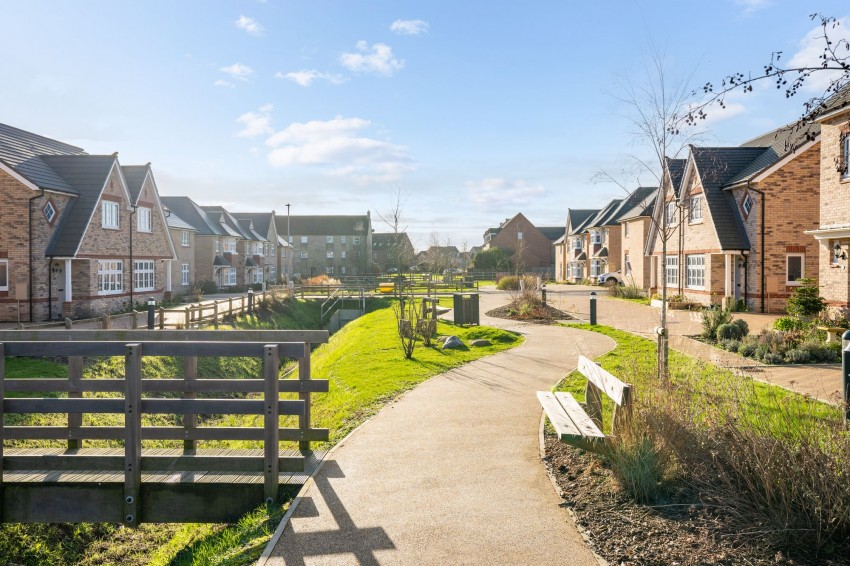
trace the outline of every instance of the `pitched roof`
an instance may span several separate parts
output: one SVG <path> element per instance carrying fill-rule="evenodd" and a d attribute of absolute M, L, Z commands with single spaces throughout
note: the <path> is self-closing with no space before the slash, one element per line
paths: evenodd
<path fill-rule="evenodd" d="M 130 195 L 132 205 L 137 203 L 141 192 L 143 183 L 150 168 L 149 164 L 145 165 L 122 165 L 121 169 L 127 183 L 127 187 Z"/>
<path fill-rule="evenodd" d="M 670 178 L 671 184 L 673 188 L 675 196 L 678 196 L 683 174 L 688 159 L 677 159 L 665 157 L 665 165 Z"/>
<path fill-rule="evenodd" d="M 708 148 L 691 146 L 691 157 L 702 181 L 702 186 L 720 245 L 722 249 L 740 250 L 749 249 L 750 245 L 737 205 L 732 194 L 728 191 L 723 191 L 722 187 L 765 151 L 763 147 Z"/>
<path fill-rule="evenodd" d="M 814 123 L 804 124 L 792 123 L 745 142 L 740 147 L 756 148 L 760 147 L 765 150 L 750 163 L 739 171 L 736 175 L 729 179 L 726 184 L 730 186 L 749 180 L 784 157 L 796 151 L 807 142 L 818 137 L 820 133 L 820 124 Z"/>
<path fill-rule="evenodd" d="M 405 242 L 412 247 L 409 237 L 406 232 L 401 232 L 397 233 L 372 233 L 372 245 L 373 249 L 380 249 L 388 247 L 392 245 L 398 240 L 399 245 L 404 246 Z"/>
<path fill-rule="evenodd" d="M 175 213 L 172 211 L 166 212 L 166 222 L 169 228 L 172 228 L 184 230 L 197 231 L 197 229 L 193 226 L 181 218 Z"/>
<path fill-rule="evenodd" d="M 583 229 L 584 225 L 591 220 L 594 216 L 601 211 L 598 209 L 568 209 L 566 227 L 572 227 L 571 234 L 579 233 Z"/>
<path fill-rule="evenodd" d="M 587 222 L 582 228 L 583 231 L 593 228 L 608 225 L 613 217 L 622 201 L 622 199 L 613 199 Z"/>
<path fill-rule="evenodd" d="M 259 234 L 255 229 L 254 225 L 250 219 L 238 219 L 239 226 L 241 227 L 243 233 L 250 236 L 250 239 L 257 241 L 269 241 L 266 237 Z"/>
<path fill-rule="evenodd" d="M 649 187 L 651 190 L 644 199 L 638 202 L 635 206 L 619 215 L 618 221 L 621 222 L 641 217 L 651 216 L 658 196 L 658 187 Z"/>
<path fill-rule="evenodd" d="M 269 212 L 247 213 L 234 213 L 233 216 L 239 220 L 249 220 L 253 222 L 254 229 L 258 234 L 268 235 L 270 226 L 275 216 L 274 210 Z"/>
<path fill-rule="evenodd" d="M 60 217 L 58 225 L 45 251 L 46 256 L 72 257 L 76 254 L 109 175 L 117 159 L 115 155 L 104 156 L 88 155 L 52 155 L 42 157 L 43 161 L 74 190 L 78 197 L 71 200 Z"/>
<path fill-rule="evenodd" d="M 161 196 L 161 200 L 164 206 L 197 230 L 198 235 L 225 235 L 226 233 L 219 224 L 213 221 L 206 212 L 196 203 L 188 197 L 182 196 Z"/>
<path fill-rule="evenodd" d="M 275 220 L 277 228 L 279 234 L 287 234 L 287 218 L 289 218 L 289 234 L 294 236 L 327 235 L 366 235 L 371 227 L 370 215 L 310 215 L 296 216 L 276 215 Z"/>
<path fill-rule="evenodd" d="M 565 227 L 561 226 L 557 226 L 555 227 L 538 227 L 538 230 L 548 239 L 553 242 L 557 240 L 565 234 Z"/>
<path fill-rule="evenodd" d="M 81 148 L 0 123 L 0 160 L 37 186 L 41 188 L 76 194 L 75 190 L 43 160 L 41 156 L 56 155 L 85 155 L 85 151 Z"/>
<path fill-rule="evenodd" d="M 248 240 L 265 240 L 265 237 L 260 237 L 254 232 L 242 226 L 234 216 L 221 206 L 201 206 L 200 208 L 206 212 L 209 219 L 215 224 L 227 235 Z"/>
<path fill-rule="evenodd" d="M 633 191 L 623 200 L 612 214 L 607 221 L 608 225 L 615 225 L 636 207 L 641 206 L 645 208 L 647 201 L 653 193 L 657 191 L 657 187 L 646 187 L 642 186 L 637 188 Z"/>

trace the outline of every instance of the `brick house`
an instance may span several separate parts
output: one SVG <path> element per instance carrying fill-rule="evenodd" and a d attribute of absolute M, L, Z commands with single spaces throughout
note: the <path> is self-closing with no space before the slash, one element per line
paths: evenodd
<path fill-rule="evenodd" d="M 185 221 L 172 211 L 166 210 L 166 219 L 169 230 L 176 254 L 176 258 L 171 267 L 171 278 L 174 296 L 181 296 L 190 293 L 195 285 L 195 236 L 198 230 L 193 226 Z"/>
<path fill-rule="evenodd" d="M 645 254 L 645 250 L 650 231 L 651 219 L 658 192 L 658 188 L 653 188 L 643 201 L 638 202 L 634 207 L 620 215 L 621 267 L 625 284 L 644 289 L 650 288 L 650 259 Z"/>
<path fill-rule="evenodd" d="M 818 278 L 817 246 L 814 238 L 803 233 L 817 227 L 820 185 L 820 142 L 815 128 L 812 132 L 813 140 L 791 147 L 791 130 L 783 128 L 756 138 L 738 147 L 691 147 L 676 188 L 676 170 L 665 176 L 663 206 L 656 206 L 654 219 L 659 224 L 664 213 L 672 233 L 667 242 L 667 258 L 661 258 L 660 231 L 651 226 L 651 254 L 653 258 L 653 282 L 666 285 L 669 292 L 684 295 L 690 300 L 704 304 L 734 304 L 742 301 L 748 308 L 762 312 L 782 312 L 793 289 L 803 277 Z"/>
<path fill-rule="evenodd" d="M 234 216 L 242 223 L 250 220 L 254 231 L 264 236 L 267 242 L 264 246 L 264 255 L 255 258 L 258 264 L 262 264 L 264 275 L 264 281 L 269 284 L 277 284 L 286 280 L 292 273 L 291 263 L 293 254 L 287 253 L 291 247 L 284 237 L 278 231 L 275 210 L 269 213 L 264 212 L 258 213 L 235 213 Z"/>
<path fill-rule="evenodd" d="M 586 238 L 583 234 L 584 227 L 599 213 L 600 209 L 568 209 L 567 214 L 564 242 L 562 249 L 563 256 L 561 270 L 563 275 L 562 280 L 576 282 L 580 282 L 585 276 L 587 257 L 587 245 Z"/>
<path fill-rule="evenodd" d="M 817 228 L 808 232 L 818 241 L 819 286 L 821 294 L 830 306 L 846 314 L 850 308 L 850 276 L 848 268 L 850 252 L 850 168 L 850 89 L 846 89 L 829 99 L 824 107 L 819 109 L 816 121 L 819 125 L 821 138 L 819 222 Z"/>
<path fill-rule="evenodd" d="M 0 124 L 0 235 L 0 321 L 32 321 L 109 313 L 151 296 L 161 300 L 166 294 L 170 264 L 175 255 L 150 166 L 122 167 L 116 155 L 88 155 L 80 148 L 15 128 Z"/>
<path fill-rule="evenodd" d="M 293 277 L 306 278 L 323 274 L 334 276 L 366 275 L 372 272 L 372 233 L 371 216 L 368 210 L 366 215 L 321 215 L 295 216 L 277 215 L 275 218 L 277 233 L 282 235 L 289 234 L 290 242 L 292 246 L 292 265 Z"/>
<path fill-rule="evenodd" d="M 583 266 L 582 279 L 590 279 L 595 282 L 597 276 L 607 271 L 608 257 L 608 245 L 610 241 L 608 225 L 612 222 L 623 200 L 619 199 L 613 199 L 604 207 L 586 222 L 578 235 L 582 240 L 584 256 L 576 256 L 576 262 Z"/>
<path fill-rule="evenodd" d="M 560 227 L 535 227 L 522 213 L 518 213 L 513 217 L 508 219 L 497 228 L 488 229 L 484 235 L 484 249 L 498 248 L 511 252 L 513 265 L 521 269 L 527 269 L 535 271 L 553 271 L 555 263 L 555 254 L 553 243 L 564 234 L 564 229 Z"/>
<path fill-rule="evenodd" d="M 386 272 L 388 268 L 394 268 L 402 271 L 408 269 L 412 265 L 414 254 L 414 249 L 409 237 L 405 232 L 398 233 L 372 233 L 372 259 L 375 269 L 380 272 Z"/>

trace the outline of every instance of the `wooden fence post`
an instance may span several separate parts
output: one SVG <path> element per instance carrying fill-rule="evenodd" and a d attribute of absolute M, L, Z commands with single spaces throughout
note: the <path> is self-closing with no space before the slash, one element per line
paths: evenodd
<path fill-rule="evenodd" d="M 81 384 L 83 369 L 83 358 L 80 356 L 69 356 L 68 361 L 68 398 L 83 398 Z M 67 445 L 69 450 L 82 448 L 82 438 L 72 438 L 79 435 L 82 424 L 82 413 L 68 413 L 68 441 Z"/>
<path fill-rule="evenodd" d="M 109 314 L 107 314 L 102 316 L 101 320 L 102 324 L 102 329 L 111 329 L 112 325 L 111 322 L 111 318 Z"/>
<path fill-rule="evenodd" d="M 197 356 L 186 356 L 183 358 L 184 368 L 184 390 L 183 399 L 196 399 L 196 393 L 190 390 L 190 383 L 197 379 Z M 195 440 L 189 438 L 189 431 L 197 427 L 197 415 L 193 414 L 184 414 L 183 421 L 185 434 L 184 441 L 184 452 L 196 450 L 197 444 Z"/>
<path fill-rule="evenodd" d="M 127 344 L 125 358 L 125 447 L 123 521 L 124 526 L 134 527 L 138 526 L 141 520 L 140 513 L 141 506 L 139 501 L 141 477 L 141 367 L 142 348 L 141 344 Z"/>
<path fill-rule="evenodd" d="M 219 317 L 218 301 L 216 299 L 213 304 L 213 321 L 214 327 L 217 331 L 219 327 L 218 319 Z"/>
<path fill-rule="evenodd" d="M 310 428 L 311 402 L 311 394 L 307 391 L 303 391 L 299 393 L 299 397 L 304 403 L 304 413 L 299 416 L 299 427 L 303 433 Z M 311 371 L 310 359 L 311 347 L 311 343 L 304 343 L 304 349 L 302 357 L 299 360 L 299 380 L 309 380 Z M 310 440 L 303 440 L 299 442 L 299 450 L 310 450 Z"/>
<path fill-rule="evenodd" d="M 160 307 L 159 310 L 159 329 L 163 331 L 165 324 L 165 311 L 163 307 Z"/>
<path fill-rule="evenodd" d="M 187 330 L 191 329 L 191 315 L 190 308 L 186 306 L 185 311 L 185 327 L 183 327 Z"/>
<path fill-rule="evenodd" d="M 232 316 L 233 312 L 233 302 L 232 297 L 229 297 L 228 300 L 228 316 Z"/>
<path fill-rule="evenodd" d="M 279 478 L 279 356 L 278 345 L 265 345 L 264 349 L 263 362 L 264 398 L 265 411 L 264 422 L 264 477 L 264 495 L 267 504 L 274 503 L 277 497 Z"/>

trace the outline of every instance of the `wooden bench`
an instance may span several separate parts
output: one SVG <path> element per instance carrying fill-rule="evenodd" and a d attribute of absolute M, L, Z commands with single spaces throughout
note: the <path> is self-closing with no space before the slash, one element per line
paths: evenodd
<path fill-rule="evenodd" d="M 562 442 L 596 452 L 602 452 L 606 449 L 608 437 L 602 431 L 602 396 L 603 391 L 614 403 L 615 407 L 613 415 L 611 436 L 616 435 L 628 422 L 631 416 L 632 402 L 631 386 L 624 383 L 586 357 L 580 355 L 578 369 L 587 380 L 584 404 L 579 403 L 570 393 L 564 392 L 537 391 L 537 396 L 548 418 Z"/>

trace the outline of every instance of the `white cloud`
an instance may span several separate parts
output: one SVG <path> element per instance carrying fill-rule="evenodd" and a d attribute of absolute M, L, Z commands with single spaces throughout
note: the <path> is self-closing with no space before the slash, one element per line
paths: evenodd
<path fill-rule="evenodd" d="M 734 0 L 735 4 L 742 7 L 742 15 L 747 16 L 768 6 L 772 4 L 772 0 Z"/>
<path fill-rule="evenodd" d="M 502 178 L 487 178 L 480 181 L 469 181 L 465 183 L 469 200 L 480 209 L 491 210 L 506 205 L 528 205 L 530 200 L 544 194 L 545 190 L 541 184 L 533 185 L 522 179 L 510 180 Z"/>
<path fill-rule="evenodd" d="M 394 57 L 390 46 L 382 43 L 376 43 L 370 47 L 367 42 L 361 40 L 356 43 L 357 53 L 343 53 L 340 57 L 340 63 L 345 67 L 355 73 L 367 73 L 390 77 L 397 71 L 404 67 L 405 62 Z"/>
<path fill-rule="evenodd" d="M 820 67 L 823 61 L 819 58 L 824 52 L 825 43 L 823 29 L 820 25 L 805 34 L 807 35 L 799 42 L 799 48 L 786 65 L 791 68 L 800 67 Z M 834 79 L 838 78 L 843 71 L 817 71 L 807 78 L 803 90 L 813 94 L 822 94 Z M 833 46 L 838 46 L 841 40 L 850 41 L 850 17 L 838 18 L 839 26 L 829 27 L 827 31 Z M 839 51 L 839 57 L 847 54 L 846 47 L 842 45 Z"/>
<path fill-rule="evenodd" d="M 337 85 L 341 84 L 345 82 L 345 77 L 338 75 L 322 72 L 314 69 L 312 70 L 303 70 L 286 73 L 279 72 L 274 75 L 279 79 L 287 79 L 303 87 L 308 87 L 317 79 L 326 80 L 332 84 Z"/>
<path fill-rule="evenodd" d="M 236 87 L 234 86 L 236 85 L 228 81 L 221 79 L 214 81 L 214 86 L 221 87 L 232 88 Z"/>
<path fill-rule="evenodd" d="M 220 68 L 220 71 L 227 74 L 234 79 L 243 81 L 247 81 L 254 73 L 253 69 L 246 65 L 239 63 L 235 63 L 235 64 Z"/>
<path fill-rule="evenodd" d="M 273 148 L 268 156 L 269 164 L 278 167 L 307 166 L 322 167 L 330 175 L 349 177 L 359 183 L 397 181 L 403 174 L 416 168 L 407 147 L 364 136 L 362 131 L 370 127 L 372 122 L 363 119 L 338 117 L 328 121 L 312 121 L 304 123 L 295 123 L 269 137 L 266 143 Z"/>
<path fill-rule="evenodd" d="M 401 35 L 419 35 L 428 32 L 429 28 L 428 22 L 419 19 L 413 20 L 404 20 L 398 19 L 391 24 L 390 28 L 392 32 Z"/>
<path fill-rule="evenodd" d="M 254 19 L 243 15 L 241 15 L 234 23 L 236 27 L 254 36 L 261 36 L 264 31 L 264 27 Z"/>
<path fill-rule="evenodd" d="M 271 117 L 270 113 L 274 106 L 270 104 L 266 104 L 260 108 L 258 112 L 248 112 L 235 119 L 237 123 L 242 124 L 243 128 L 236 135 L 242 137 L 255 137 L 261 135 L 271 134 L 274 130 L 271 126 Z"/>

